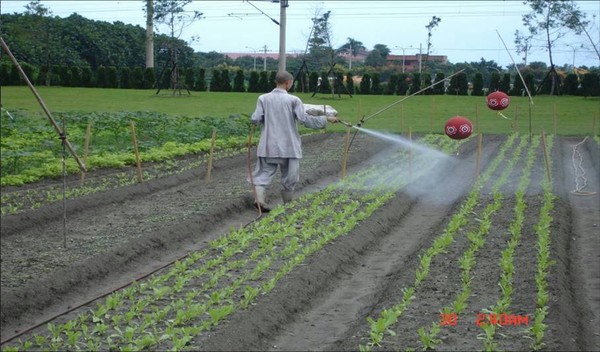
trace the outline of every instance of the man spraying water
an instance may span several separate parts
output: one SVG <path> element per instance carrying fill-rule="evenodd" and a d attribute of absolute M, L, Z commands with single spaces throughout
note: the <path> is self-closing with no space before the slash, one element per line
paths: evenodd
<path fill-rule="evenodd" d="M 255 206 L 263 212 L 269 212 L 270 208 L 266 204 L 266 191 L 272 182 L 279 167 L 281 174 L 281 184 L 283 188 L 281 193 L 284 203 L 291 202 L 296 184 L 299 180 L 299 162 L 302 157 L 302 149 L 301 140 L 297 126 L 298 121 L 308 128 L 321 129 L 325 128 L 327 122 L 334 123 L 340 121 L 334 116 L 311 116 L 306 113 L 303 103 L 298 97 L 288 94 L 288 90 L 292 87 L 293 77 L 288 71 L 278 71 L 275 78 L 277 87 L 270 92 L 258 97 L 256 109 L 251 118 L 252 123 L 260 125 L 262 131 L 257 150 L 258 160 L 255 169 L 252 173 L 252 180 L 255 187 L 256 195 Z"/>

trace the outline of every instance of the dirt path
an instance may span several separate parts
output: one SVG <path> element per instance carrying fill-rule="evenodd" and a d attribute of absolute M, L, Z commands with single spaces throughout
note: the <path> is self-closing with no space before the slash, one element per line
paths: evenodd
<path fill-rule="evenodd" d="M 584 343 L 581 347 L 586 350 L 598 349 L 600 345 L 600 181 L 600 157 L 597 146 L 593 140 L 580 138 L 565 138 L 560 145 L 560 150 L 564 175 L 563 191 L 561 195 L 568 203 L 572 212 L 571 219 L 571 232 L 569 250 L 569 267 L 572 272 L 570 283 L 577 303 L 579 302 L 577 311 L 579 315 L 577 322 L 580 329 L 578 339 Z"/>

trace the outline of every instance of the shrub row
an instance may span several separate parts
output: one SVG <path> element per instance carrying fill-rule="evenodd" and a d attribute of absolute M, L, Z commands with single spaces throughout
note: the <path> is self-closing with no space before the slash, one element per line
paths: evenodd
<path fill-rule="evenodd" d="M 205 69 L 167 67 L 160 69 L 136 67 L 132 69 L 128 67 L 101 66 L 95 71 L 88 67 L 54 65 L 49 67 L 37 67 L 23 62 L 22 68 L 31 81 L 38 85 L 55 86 L 136 89 L 174 89 L 183 88 L 194 91 L 243 92 L 267 92 L 274 88 L 275 71 L 251 71 L 247 73 L 240 69 L 235 72 L 232 85 L 231 72 L 227 69 L 213 69 L 209 78 Z M 434 83 L 443 81 L 445 77 L 444 73 L 437 73 L 433 78 L 430 73 L 392 74 L 387 82 L 381 82 L 380 73 L 365 74 L 361 77 L 359 85 L 355 87 L 352 73 L 348 72 L 345 78 L 341 72 L 336 72 L 329 78 L 326 72 L 300 73 L 296 78 L 295 90 L 301 92 L 315 92 L 327 94 L 342 94 L 401 95 L 412 94 Z M 472 83 L 468 82 L 466 74 L 461 73 L 454 76 L 447 82 L 438 84 L 422 93 L 441 95 L 445 94 L 482 96 L 491 91 L 500 90 L 514 96 L 524 95 L 526 87 L 517 75 L 511 80 L 511 75 L 494 73 L 489 87 L 484 88 L 482 74 L 477 72 Z M 579 77 L 574 74 L 567 74 L 556 89 L 561 94 L 586 96 L 600 96 L 600 76 L 593 71 Z M 0 81 L 4 86 L 24 85 L 15 66 L 4 61 L 0 66 Z M 523 78 L 531 94 L 538 92 L 548 94 L 551 90 L 551 80 L 547 79 L 537 87 L 532 74 L 528 73 Z"/>

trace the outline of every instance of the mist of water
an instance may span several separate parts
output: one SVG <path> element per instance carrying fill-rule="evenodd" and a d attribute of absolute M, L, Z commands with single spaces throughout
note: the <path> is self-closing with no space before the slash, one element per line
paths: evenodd
<path fill-rule="evenodd" d="M 354 126 L 359 131 L 392 144 L 392 148 L 373 157 L 371 161 L 382 167 L 382 171 L 410 181 L 402 190 L 413 197 L 422 199 L 428 202 L 443 204 L 453 202 L 465 192 L 465 184 L 469 182 L 453 174 L 454 164 L 461 161 L 442 152 L 401 136 L 372 130 Z M 395 164 L 391 162 L 393 154 L 398 152 L 398 147 L 410 150 L 412 157 L 412 166 L 409 171 L 408 161 Z M 381 184 L 372 184 L 373 187 L 386 186 Z"/>
<path fill-rule="evenodd" d="M 375 137 L 407 148 L 411 148 L 415 153 L 425 154 L 440 157 L 440 158 L 447 157 L 447 155 L 435 149 L 433 149 L 423 145 L 394 134 L 380 132 L 363 128 L 362 127 L 352 126 L 356 129 L 360 131 Z"/>

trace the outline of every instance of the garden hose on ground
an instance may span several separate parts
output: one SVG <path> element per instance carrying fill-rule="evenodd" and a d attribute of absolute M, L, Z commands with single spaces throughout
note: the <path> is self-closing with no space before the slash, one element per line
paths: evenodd
<path fill-rule="evenodd" d="M 251 155 L 252 149 L 252 139 L 255 127 L 255 125 L 253 124 L 250 131 L 249 136 L 247 150 L 248 174 L 248 178 L 252 190 L 255 203 L 257 206 L 258 215 L 255 219 L 243 226 L 246 227 L 255 221 L 262 217 L 262 212 L 261 207 L 258 201 L 258 198 L 255 186 L 253 181 L 252 170 L 252 159 Z"/>
<path fill-rule="evenodd" d="M 585 176 L 586 172 L 583 166 L 583 157 L 577 148 L 584 143 L 585 143 L 588 138 L 587 135 L 582 141 L 572 147 L 573 151 L 572 160 L 572 164 L 574 169 L 575 181 L 575 189 L 571 193 L 575 195 L 586 196 L 593 195 L 597 192 L 587 192 L 582 190 L 587 187 L 588 180 Z"/>

